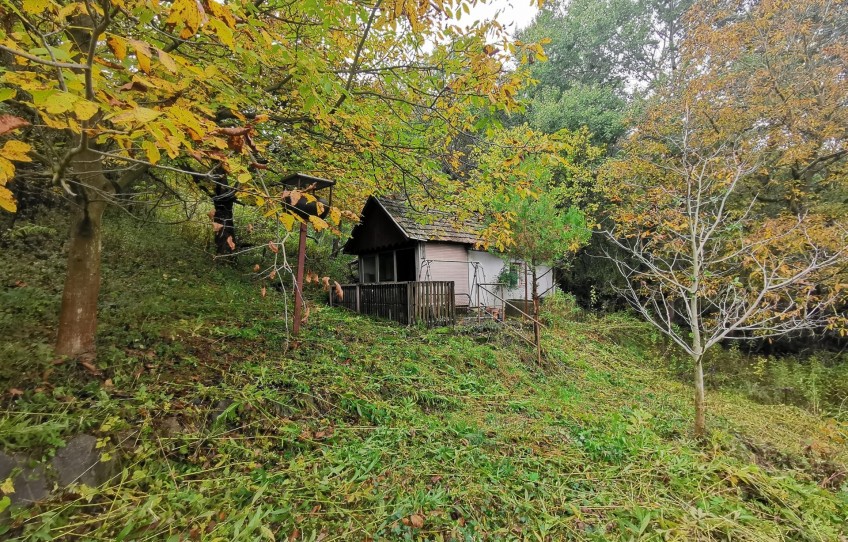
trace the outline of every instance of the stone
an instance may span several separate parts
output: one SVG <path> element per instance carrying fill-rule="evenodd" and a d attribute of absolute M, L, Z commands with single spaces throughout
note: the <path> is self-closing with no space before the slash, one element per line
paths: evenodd
<path fill-rule="evenodd" d="M 159 424 L 159 432 L 161 436 L 168 438 L 176 437 L 184 433 L 184 429 L 179 420 L 176 416 L 169 416 L 162 419 Z"/>
<path fill-rule="evenodd" d="M 115 470 L 116 462 L 114 458 L 105 461 L 101 461 L 101 454 L 109 450 L 97 448 L 97 438 L 90 435 L 82 434 L 71 439 L 66 446 L 58 450 L 52 461 L 53 468 L 56 472 L 60 485 L 65 486 L 76 483 L 95 487 L 101 485 L 109 479 Z"/>
<path fill-rule="evenodd" d="M 47 474 L 43 465 L 29 466 L 29 459 L 13 456 L 0 452 L 0 484 L 12 475 L 14 492 L 7 495 L 10 499 L 12 505 L 27 506 L 48 496 L 49 490 Z M 16 470 L 17 474 L 13 475 Z"/>

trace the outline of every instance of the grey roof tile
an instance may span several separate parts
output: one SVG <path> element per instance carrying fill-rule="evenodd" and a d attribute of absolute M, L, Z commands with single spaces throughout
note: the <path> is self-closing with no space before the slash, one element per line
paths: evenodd
<path fill-rule="evenodd" d="M 388 212 L 409 238 L 422 241 L 436 241 L 451 242 L 474 245 L 480 241 L 480 234 L 485 227 L 481 219 L 471 219 L 459 221 L 449 213 L 435 210 L 419 211 L 413 210 L 404 200 L 382 196 L 376 200 Z"/>

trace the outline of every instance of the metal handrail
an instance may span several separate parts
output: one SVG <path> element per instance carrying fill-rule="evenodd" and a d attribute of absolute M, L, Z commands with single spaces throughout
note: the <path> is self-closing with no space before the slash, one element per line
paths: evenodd
<path fill-rule="evenodd" d="M 483 285 L 478 284 L 478 288 L 482 289 L 504 303 L 506 305 L 510 305 L 521 314 L 525 316 L 542 327 L 547 327 L 539 321 L 532 316 L 526 313 L 520 309 L 512 303 L 502 298 L 493 292 L 482 286 Z"/>

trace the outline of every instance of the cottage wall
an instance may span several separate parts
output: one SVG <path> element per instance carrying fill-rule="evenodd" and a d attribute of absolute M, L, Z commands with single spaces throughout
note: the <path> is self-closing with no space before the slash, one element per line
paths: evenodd
<path fill-rule="evenodd" d="M 465 245 L 455 243 L 427 242 L 420 245 L 421 255 L 421 266 L 419 270 L 419 281 L 454 281 L 455 287 L 456 305 L 461 306 L 468 305 L 470 292 L 468 270 L 468 252 Z"/>
<path fill-rule="evenodd" d="M 468 265 L 469 283 L 474 289 L 476 270 L 476 283 L 495 283 L 504 266 L 505 262 L 502 257 L 485 251 L 468 250 L 468 258 L 470 262 L 476 262 L 477 265 Z M 553 284 L 553 273 L 549 272 L 552 267 L 544 265 L 537 265 L 538 283 L 538 290 L 540 294 L 550 289 Z M 523 271 L 519 273 L 519 282 L 517 287 L 506 291 L 506 300 L 525 300 L 525 279 Z M 533 279 L 528 268 L 527 299 L 532 299 L 532 284 L 528 283 Z M 481 304 L 497 304 L 490 300 L 481 299 Z M 471 294 L 476 297 L 476 292 Z"/>

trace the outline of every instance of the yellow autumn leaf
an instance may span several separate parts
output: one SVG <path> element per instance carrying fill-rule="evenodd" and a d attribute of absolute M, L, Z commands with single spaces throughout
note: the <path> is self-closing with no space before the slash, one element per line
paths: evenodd
<path fill-rule="evenodd" d="M 5 185 L 7 181 L 11 179 L 14 176 L 15 168 L 14 164 L 8 160 L 0 156 L 0 186 Z"/>
<path fill-rule="evenodd" d="M 223 22 L 217 19 L 212 19 L 209 23 L 209 25 L 222 43 L 231 49 L 235 48 L 233 33 L 231 29 Z"/>
<path fill-rule="evenodd" d="M 204 130 L 197 116 L 188 109 L 178 106 L 174 106 L 168 109 L 168 116 L 173 119 L 176 123 L 185 127 L 194 132 L 197 137 L 201 138 L 206 135 L 206 130 Z"/>
<path fill-rule="evenodd" d="M 169 23 L 183 26 L 179 36 L 183 39 L 187 39 L 193 36 L 202 25 L 206 23 L 207 19 L 205 12 L 200 4 L 197 0 L 175 0 L 171 7 L 166 23 Z"/>
<path fill-rule="evenodd" d="M 0 149 L 0 155 L 7 160 L 15 161 L 28 162 L 32 161 L 27 153 L 31 150 L 31 146 L 25 142 L 14 140 L 10 140 L 5 143 L 2 149 Z"/>
<path fill-rule="evenodd" d="M 16 203 L 13 194 L 6 188 L 0 185 L 0 208 L 13 213 L 17 211 Z"/>
<path fill-rule="evenodd" d="M 84 121 L 89 119 L 99 111 L 99 106 L 91 101 L 84 99 L 78 99 L 74 104 L 73 109 L 77 118 Z"/>
<path fill-rule="evenodd" d="M 132 44 L 135 51 L 139 66 L 142 71 L 149 74 L 151 70 L 151 53 L 149 45 L 143 41 L 133 40 Z"/>
<path fill-rule="evenodd" d="M 58 13 L 58 20 L 65 21 L 69 16 L 78 11 L 81 12 L 84 8 L 84 4 L 80 2 L 73 2 L 61 8 Z"/>
<path fill-rule="evenodd" d="M 279 214 L 279 219 L 286 229 L 286 230 L 291 231 L 294 224 L 295 219 L 293 215 L 289 213 L 286 212 Z"/>
<path fill-rule="evenodd" d="M 314 215 L 310 215 L 309 218 L 310 223 L 312 224 L 316 231 L 321 231 L 327 228 L 328 224 L 322 219 Z"/>
<path fill-rule="evenodd" d="M 158 50 L 158 54 L 160 63 L 170 72 L 175 73 L 178 71 L 178 66 L 174 60 L 169 54 L 162 50 Z"/>
<path fill-rule="evenodd" d="M 159 150 L 155 143 L 151 141 L 144 141 L 142 144 L 142 148 L 144 149 L 149 162 L 152 164 L 158 163 L 161 158 L 161 155 Z"/>
<path fill-rule="evenodd" d="M 57 115 L 65 113 L 73 109 L 75 102 L 79 99 L 75 95 L 65 92 L 51 92 L 42 99 L 35 93 L 34 98 L 35 106 L 43 106 L 44 111 L 52 115 Z"/>
<path fill-rule="evenodd" d="M 119 61 L 123 61 L 127 54 L 127 42 L 123 38 L 113 35 L 111 35 L 106 38 L 107 45 L 112 52 Z"/>
<path fill-rule="evenodd" d="M 214 18 L 223 20 L 229 28 L 235 29 L 236 24 L 235 18 L 229 7 L 221 3 L 215 2 L 209 2 L 207 5 L 211 14 Z"/>
<path fill-rule="evenodd" d="M 42 16 L 46 10 L 52 11 L 53 3 L 49 0 L 23 0 L 22 6 L 25 13 Z"/>
<path fill-rule="evenodd" d="M 111 118 L 112 122 L 116 123 L 125 124 L 138 123 L 143 124 L 151 121 L 158 117 L 162 113 L 159 111 L 143 107 L 137 107 L 137 108 L 123 112 Z"/>
<path fill-rule="evenodd" d="M 341 212 L 338 208 L 334 207 L 330 207 L 330 218 L 333 224 L 338 225 L 339 225 L 341 218 Z"/>

